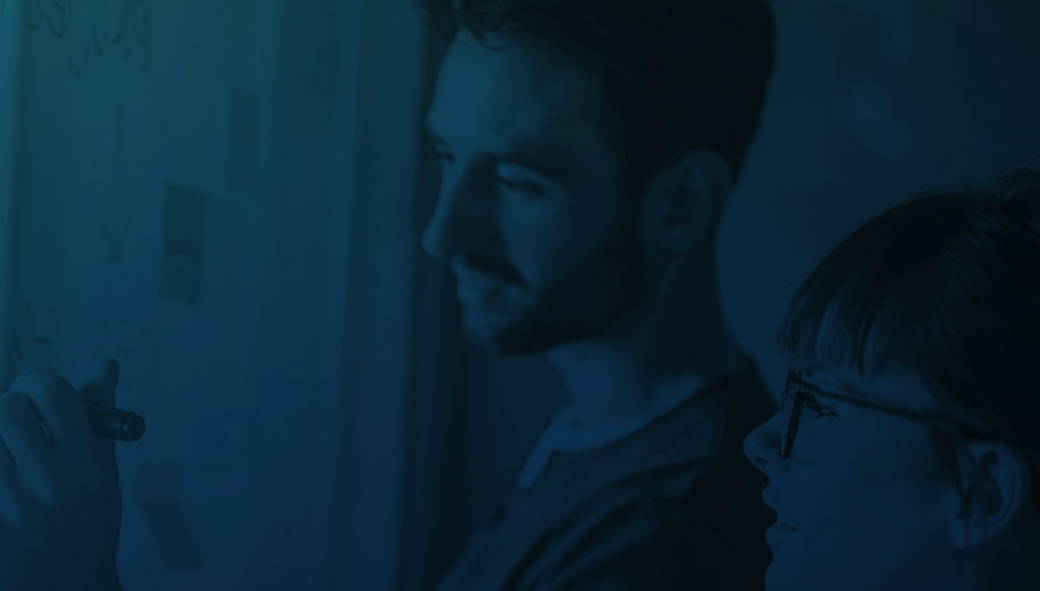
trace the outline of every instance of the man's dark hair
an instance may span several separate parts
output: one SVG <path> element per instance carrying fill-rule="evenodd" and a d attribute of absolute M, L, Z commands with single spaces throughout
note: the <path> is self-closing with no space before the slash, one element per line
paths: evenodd
<path fill-rule="evenodd" d="M 598 77 L 603 86 L 607 110 L 604 131 L 624 164 L 629 191 L 638 194 L 647 180 L 682 149 L 711 149 L 725 159 L 736 178 L 759 122 L 766 86 L 774 64 L 774 20 L 763 0 L 419 0 L 432 30 L 449 40 L 461 29 L 491 48 L 493 37 L 528 42 L 561 52 Z"/>

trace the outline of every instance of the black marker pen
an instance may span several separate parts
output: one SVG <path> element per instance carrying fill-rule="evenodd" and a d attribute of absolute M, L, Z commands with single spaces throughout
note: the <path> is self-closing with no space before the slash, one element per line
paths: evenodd
<path fill-rule="evenodd" d="M 145 429 L 145 422 L 142 417 L 133 412 L 85 402 L 84 405 L 96 436 L 125 441 L 137 441 L 143 436 Z M 48 438 L 52 437 L 41 420 L 40 424 Z M 0 387 L 0 395 L 7 393 L 7 387 Z"/>
<path fill-rule="evenodd" d="M 125 441 L 137 441 L 143 436 L 145 429 L 145 422 L 142 417 L 132 412 L 89 403 L 84 403 L 95 434 L 99 436 Z"/>

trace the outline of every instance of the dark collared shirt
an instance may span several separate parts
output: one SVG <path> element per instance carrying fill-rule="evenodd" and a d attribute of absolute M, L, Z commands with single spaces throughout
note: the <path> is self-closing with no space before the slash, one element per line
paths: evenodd
<path fill-rule="evenodd" d="M 439 589 L 443 591 L 688 591 L 705 590 L 742 591 L 763 589 L 765 570 L 771 557 L 763 534 L 776 517 L 763 503 L 760 495 L 767 482 L 743 455 L 742 439 L 776 411 L 753 362 L 749 360 L 743 372 L 714 380 L 659 417 L 619 438 L 591 448 L 572 451 L 551 450 L 539 461 L 537 445 L 525 473 L 536 461 L 535 477 L 525 476 L 471 541 Z"/>

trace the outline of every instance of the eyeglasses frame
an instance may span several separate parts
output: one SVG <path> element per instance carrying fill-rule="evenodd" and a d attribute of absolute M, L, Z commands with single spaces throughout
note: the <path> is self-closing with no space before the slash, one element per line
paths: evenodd
<path fill-rule="evenodd" d="M 784 422 L 778 450 L 781 459 L 786 459 L 790 457 L 798 427 L 805 396 L 828 399 L 924 424 L 933 427 L 973 435 L 982 435 L 978 431 L 961 424 L 924 413 L 906 410 L 865 400 L 857 397 L 826 391 L 806 382 L 797 373 L 789 372 L 780 402 L 781 420 L 784 421 L 783 411 L 793 383 L 796 386 L 791 417 Z"/>

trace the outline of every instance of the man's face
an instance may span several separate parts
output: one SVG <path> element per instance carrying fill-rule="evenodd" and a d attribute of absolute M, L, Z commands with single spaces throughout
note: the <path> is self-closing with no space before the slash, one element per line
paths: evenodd
<path fill-rule="evenodd" d="M 494 50 L 483 46 L 466 34 L 459 34 L 444 58 L 427 121 L 442 166 L 438 205 L 424 233 L 423 246 L 430 255 L 449 264 L 457 277 L 466 330 L 472 340 L 506 354 L 529 354 L 600 333 L 630 309 L 641 293 L 643 267 L 638 237 L 636 200 L 625 195 L 622 166 L 600 130 L 603 113 L 601 89 L 595 77 L 560 55 L 509 42 Z"/>

